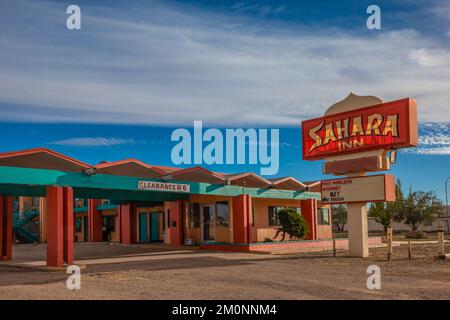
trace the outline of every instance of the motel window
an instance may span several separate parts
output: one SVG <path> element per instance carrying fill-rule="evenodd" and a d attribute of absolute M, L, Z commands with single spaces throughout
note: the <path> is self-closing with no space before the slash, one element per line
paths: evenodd
<path fill-rule="evenodd" d="M 83 198 L 75 198 L 74 201 L 74 207 L 77 208 L 84 207 L 85 205 L 85 199 Z"/>
<path fill-rule="evenodd" d="M 325 208 L 319 208 L 318 211 L 318 216 L 317 214 L 318 220 L 318 224 L 321 225 L 330 225 L 329 216 L 329 209 Z"/>
<path fill-rule="evenodd" d="M 228 208 L 228 204 L 227 200 L 222 202 L 217 202 L 216 205 L 216 226 L 221 227 L 228 227 L 229 225 L 228 221 L 229 215 Z"/>
<path fill-rule="evenodd" d="M 109 215 L 107 216 L 103 216 L 103 226 L 107 228 L 105 229 L 108 231 L 115 231 L 115 216 Z"/>
<path fill-rule="evenodd" d="M 278 207 L 269 206 L 268 211 L 269 209 L 269 226 L 277 226 L 279 225 L 278 214 Z"/>
<path fill-rule="evenodd" d="M 200 204 L 198 203 L 190 203 L 189 222 L 190 229 L 191 228 L 200 228 Z"/>
<path fill-rule="evenodd" d="M 40 198 L 38 197 L 32 197 L 32 205 L 33 209 L 38 209 L 39 207 L 39 202 Z"/>
<path fill-rule="evenodd" d="M 282 210 L 286 209 L 290 209 L 295 211 L 299 214 L 301 215 L 301 209 L 298 207 L 283 207 L 269 206 L 268 209 L 269 222 L 269 226 L 278 226 L 280 225 L 278 215 L 278 213 Z"/>
<path fill-rule="evenodd" d="M 13 210 L 14 212 L 18 212 L 19 210 L 19 197 L 14 197 L 13 204 Z"/>

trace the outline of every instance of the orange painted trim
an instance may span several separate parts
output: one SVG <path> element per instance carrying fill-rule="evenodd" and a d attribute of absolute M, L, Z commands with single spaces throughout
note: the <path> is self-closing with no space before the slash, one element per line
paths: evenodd
<path fill-rule="evenodd" d="M 200 244 L 200 249 L 205 250 L 231 252 L 252 252 L 256 253 L 261 252 L 270 252 L 279 250 L 294 249 L 298 249 L 298 252 L 312 252 L 317 251 L 332 250 L 333 246 L 333 239 L 322 239 L 320 240 L 307 240 L 291 241 L 267 243 L 236 244 L 218 243 L 204 243 Z M 348 238 L 341 238 L 336 240 L 337 249 L 348 249 Z M 381 237 L 369 237 L 368 242 L 369 245 L 376 246 L 382 243 Z"/>
<path fill-rule="evenodd" d="M 371 171 L 375 171 L 386 170 L 389 168 L 383 168 L 383 161 L 382 156 L 376 156 L 364 157 L 355 159 L 339 160 L 338 161 L 326 162 L 323 165 L 323 174 L 346 174 L 352 172 Z"/>
<path fill-rule="evenodd" d="M 395 186 L 396 188 L 395 180 L 394 176 L 390 174 L 386 174 L 384 178 L 385 178 L 385 201 L 390 202 L 394 202 L 396 201 L 396 197 Z"/>

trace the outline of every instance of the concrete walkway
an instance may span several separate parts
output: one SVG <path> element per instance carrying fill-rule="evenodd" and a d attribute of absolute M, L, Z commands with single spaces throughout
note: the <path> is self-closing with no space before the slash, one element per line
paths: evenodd
<path fill-rule="evenodd" d="M 198 247 L 189 247 L 187 246 L 174 248 L 163 244 L 144 244 L 126 245 L 114 243 L 75 243 L 75 259 L 74 264 L 82 266 L 109 265 L 124 263 L 141 262 L 163 260 L 193 259 L 212 257 L 230 260 L 255 259 L 262 259 L 270 257 L 270 255 L 255 254 L 249 253 L 237 253 L 215 252 L 204 250 L 199 250 Z M 46 269 L 46 244 L 28 245 L 13 245 L 13 259 L 10 261 L 4 261 L 0 262 L 0 266 Z"/>

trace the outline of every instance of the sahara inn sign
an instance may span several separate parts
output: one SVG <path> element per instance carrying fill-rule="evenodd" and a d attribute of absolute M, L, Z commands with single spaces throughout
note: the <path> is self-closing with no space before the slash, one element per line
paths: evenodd
<path fill-rule="evenodd" d="M 390 202 L 395 201 L 395 183 L 394 176 L 389 174 L 365 175 L 369 172 L 375 172 L 389 170 L 391 163 L 396 163 L 396 149 L 416 146 L 418 142 L 418 132 L 417 109 L 415 100 L 407 98 L 389 102 L 383 102 L 380 98 L 373 96 L 360 96 L 350 93 L 345 99 L 334 104 L 328 108 L 323 117 L 302 121 L 302 136 L 303 160 L 324 160 L 322 172 L 326 174 L 343 175 L 347 177 L 321 181 L 321 203 L 326 204 L 347 204 L 349 254 L 352 256 L 369 257 L 367 223 L 367 202 Z"/>
<path fill-rule="evenodd" d="M 409 147 L 417 145 L 418 140 L 417 129 L 417 111 L 416 102 L 409 98 L 375 105 L 307 120 L 302 122 L 303 150 L 303 159 L 308 160 L 316 160 L 339 155 L 362 152 L 371 150 Z"/>

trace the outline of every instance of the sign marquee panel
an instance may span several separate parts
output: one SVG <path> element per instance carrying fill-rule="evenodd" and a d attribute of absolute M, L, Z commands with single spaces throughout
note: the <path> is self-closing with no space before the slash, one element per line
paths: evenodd
<path fill-rule="evenodd" d="M 189 193 L 190 191 L 190 185 L 188 184 L 170 183 L 163 182 L 147 181 L 140 180 L 142 181 L 138 181 L 138 190 L 159 191 L 174 192 L 178 192 Z"/>
<path fill-rule="evenodd" d="M 345 154 L 361 152 L 370 150 L 398 148 L 414 146 L 418 144 L 417 113 L 416 101 L 408 98 L 385 103 L 304 121 L 302 123 L 303 160 L 315 160 Z"/>
<path fill-rule="evenodd" d="M 321 187 L 321 200 L 323 204 L 335 204 L 361 202 L 376 202 L 395 201 L 395 180 L 393 175 L 387 174 L 385 175 L 379 175 L 363 176 L 343 178 L 338 179 L 322 180 Z"/>

